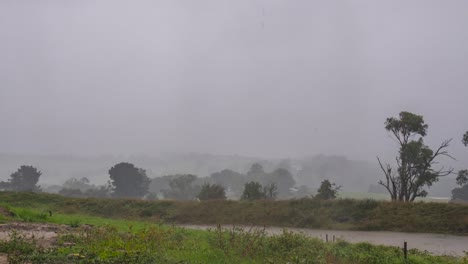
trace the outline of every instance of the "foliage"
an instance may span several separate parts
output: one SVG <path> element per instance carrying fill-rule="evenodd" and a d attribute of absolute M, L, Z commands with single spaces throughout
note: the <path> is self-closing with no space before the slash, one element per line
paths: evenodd
<path fill-rule="evenodd" d="M 224 201 L 220 200 L 204 201 L 169 201 L 165 200 L 151 201 L 127 199 L 68 198 L 58 195 L 39 193 L 28 193 L 0 192 L 0 201 L 9 205 L 9 210 L 19 215 L 18 220 L 25 219 L 29 221 L 51 221 L 68 225 L 72 220 L 64 214 L 77 214 L 89 216 L 131 220 L 160 221 L 178 224 L 232 224 L 247 225 L 252 224 L 291 227 L 366 230 L 379 230 L 413 232 L 450 233 L 459 234 L 468 233 L 468 206 L 459 204 L 422 202 L 408 203 L 395 203 L 383 201 L 342 199 L 324 200 L 306 198 L 291 200 Z M 48 217 L 49 210 L 54 213 L 52 217 Z M 28 211 L 18 208 L 33 208 Z M 84 219 L 80 223 L 87 223 Z"/>
<path fill-rule="evenodd" d="M 40 191 L 40 187 L 36 185 L 42 173 L 35 168 L 36 167 L 30 166 L 22 165 L 16 172 L 12 173 L 8 182 L 2 184 L 5 189 L 9 189 L 15 191 Z"/>
<path fill-rule="evenodd" d="M 221 249 L 226 256 L 235 255 L 245 257 L 252 257 L 257 254 L 265 245 L 266 235 L 265 228 L 258 228 L 253 226 L 247 230 L 245 228 L 236 226 L 227 229 L 222 227 L 221 225 L 217 225 L 217 228 L 207 230 L 213 234 L 209 237 L 209 241 L 212 247 Z"/>
<path fill-rule="evenodd" d="M 257 182 L 252 181 L 250 182 L 245 184 L 244 186 L 244 190 L 241 197 L 241 200 L 254 200 L 265 199 L 266 195 L 261 184 Z"/>
<path fill-rule="evenodd" d="M 186 200 L 190 200 L 195 199 L 200 190 L 199 186 L 194 185 L 194 183 L 197 179 L 197 175 L 187 174 L 180 175 L 176 175 L 169 180 L 169 185 L 170 189 L 163 191 L 164 197 L 169 199 Z"/>
<path fill-rule="evenodd" d="M 63 185 L 64 190 L 65 189 L 68 189 L 79 190 L 83 192 L 87 191 L 88 189 L 92 189 L 96 187 L 90 183 L 89 179 L 85 177 L 83 177 L 79 179 L 75 178 L 68 179 Z"/>
<path fill-rule="evenodd" d="M 461 186 L 460 188 L 455 188 L 452 192 L 452 199 L 455 200 L 459 200 L 468 201 L 468 170 L 464 169 L 466 170 L 460 170 L 458 173 L 456 180 L 457 184 Z M 468 146 L 468 130 L 464 135 L 462 141 L 462 143 L 466 146 Z"/>
<path fill-rule="evenodd" d="M 290 195 L 290 188 L 294 187 L 296 183 L 293 176 L 292 175 L 288 170 L 281 168 L 279 168 L 270 173 L 266 174 L 263 180 L 263 184 L 265 185 L 269 185 L 274 184 L 277 188 L 277 192 L 279 196 L 286 197 Z"/>
<path fill-rule="evenodd" d="M 399 145 L 399 154 L 396 158 L 397 168 L 395 173 L 390 164 L 383 165 L 378 157 L 379 164 L 385 176 L 385 181 L 378 182 L 387 189 L 393 201 L 413 201 L 418 197 L 425 197 L 428 193 L 423 189 L 427 186 L 431 186 L 439 177 L 449 175 L 454 170 L 450 169 L 446 170 L 443 169 L 435 170 L 432 166 L 437 163 L 437 158 L 442 156 L 451 157 L 445 149 L 449 146 L 450 140 L 444 141 L 435 152 L 424 144 L 423 138 L 427 133 L 428 126 L 424 121 L 423 117 L 409 112 L 401 112 L 398 118 L 391 117 L 386 120 L 385 125 L 385 129 L 391 133 L 397 141 Z M 420 137 L 416 140 L 413 140 L 414 137 Z"/>
<path fill-rule="evenodd" d="M 264 175 L 265 173 L 264 169 L 262 165 L 258 163 L 253 163 L 255 164 L 252 164 L 247 173 L 247 176 L 252 177 L 260 177 Z"/>
<path fill-rule="evenodd" d="M 118 231 L 115 227 L 107 226 L 93 228 L 82 230 L 78 233 L 62 235 L 59 239 L 59 244 L 57 248 L 46 249 L 39 247 L 35 241 L 29 242 L 26 237 L 15 234 L 10 241 L 0 243 L 0 252 L 8 253 L 9 263 L 97 263 L 101 264 L 122 263 L 134 263 L 138 264 L 155 263 L 172 263 L 164 253 L 176 247 L 181 238 L 177 232 L 173 229 L 159 228 L 155 226 L 139 231 L 135 232 L 128 231 L 123 233 Z"/>
<path fill-rule="evenodd" d="M 331 243 L 326 243 L 318 239 L 308 237 L 300 233 L 295 233 L 285 230 L 280 234 L 267 236 L 264 228 L 254 226 L 250 228 L 246 228 L 235 226 L 228 228 L 222 228 L 219 224 L 217 228 L 210 230 L 209 242 L 211 247 L 220 250 L 223 254 L 225 259 L 232 260 L 226 263 L 238 263 L 248 258 L 249 263 L 312 263 L 373 263 L 377 264 L 410 263 L 457 263 L 460 259 L 448 257 L 437 257 L 415 250 L 411 251 L 407 260 L 403 258 L 401 250 L 397 247 L 375 246 L 368 243 L 363 243 L 351 244 L 344 241 L 340 241 Z"/>
<path fill-rule="evenodd" d="M 113 186 L 113 195 L 117 197 L 143 197 L 148 191 L 148 186 L 150 181 L 146 174 L 145 170 L 136 167 L 132 164 L 123 162 L 112 167 L 109 171 L 111 182 Z"/>
<path fill-rule="evenodd" d="M 152 178 L 149 187 L 149 192 L 157 194 L 162 193 L 166 190 L 170 188 L 169 183 L 173 176 L 171 175 L 167 175 L 165 176 Z"/>
<path fill-rule="evenodd" d="M 118 228 L 113 225 L 102 224 L 94 227 L 78 228 L 72 232 L 59 235 L 57 243 L 54 248 L 46 249 L 42 248 L 36 242 L 18 234 L 13 234 L 9 241 L 0 242 L 0 252 L 8 254 L 9 263 L 46 263 L 50 264 L 69 263 L 88 263 L 101 264 L 120 263 L 124 264 L 179 263 L 299 263 L 305 264 L 312 263 L 324 264 L 328 263 L 371 264 L 407 264 L 411 263 L 450 264 L 467 263 L 461 258 L 442 256 L 432 256 L 427 253 L 414 250 L 410 250 L 408 260 L 404 259 L 400 248 L 385 246 L 377 246 L 366 243 L 352 244 L 344 241 L 332 242 L 327 243 L 316 238 L 307 237 L 306 235 L 285 230 L 281 234 L 267 235 L 264 227 L 244 227 L 234 226 L 226 228 L 219 225 L 215 228 L 208 231 L 190 230 L 160 225 L 149 225 L 137 230 L 130 226 Z"/>
<path fill-rule="evenodd" d="M 468 201 L 468 184 L 466 184 L 458 188 L 453 189 L 452 192 L 452 198 L 453 200 L 457 200 Z"/>
<path fill-rule="evenodd" d="M 20 264 L 24 263 L 28 260 L 36 260 L 35 263 L 44 263 L 46 262 L 37 261 L 37 255 L 48 254 L 43 248 L 39 247 L 35 239 L 27 239 L 26 236 L 21 234 L 16 231 L 9 232 L 9 241 L 0 241 L 0 252 L 7 254 L 8 263 L 15 264 Z"/>
<path fill-rule="evenodd" d="M 457 176 L 456 181 L 458 185 L 462 186 L 467 183 L 468 183 L 468 170 L 464 169 L 466 170 L 461 170 L 459 171 Z"/>
<path fill-rule="evenodd" d="M 246 181 L 246 176 L 240 173 L 234 171 L 232 170 L 226 169 L 219 172 L 213 173 L 210 177 L 213 182 L 217 184 L 221 185 L 226 188 L 228 188 L 237 195 L 240 196 L 243 190 L 244 185 Z"/>
<path fill-rule="evenodd" d="M 86 197 L 105 198 L 110 196 L 111 189 L 110 191 L 110 186 L 99 186 L 101 187 L 92 186 L 94 187 L 83 191 L 80 189 L 72 189 L 64 188 L 59 191 L 59 194 L 64 196 L 71 197 Z"/>
<path fill-rule="evenodd" d="M 271 183 L 263 187 L 263 192 L 265 196 L 265 198 L 273 200 L 277 197 L 278 193 L 278 188 L 276 183 Z"/>
<path fill-rule="evenodd" d="M 335 199 L 339 190 L 342 187 L 336 185 L 335 183 L 331 183 L 329 180 L 326 180 L 322 181 L 322 182 L 320 187 L 319 187 L 317 195 L 314 197 L 317 199 L 321 199 L 326 200 Z"/>
<path fill-rule="evenodd" d="M 64 188 L 60 190 L 59 193 L 61 195 L 69 197 L 84 197 L 84 196 L 83 192 L 79 189 Z"/>
<path fill-rule="evenodd" d="M 211 184 L 207 183 L 202 186 L 197 198 L 201 200 L 224 200 L 226 199 L 226 195 L 224 187 L 220 185 L 216 184 Z"/>

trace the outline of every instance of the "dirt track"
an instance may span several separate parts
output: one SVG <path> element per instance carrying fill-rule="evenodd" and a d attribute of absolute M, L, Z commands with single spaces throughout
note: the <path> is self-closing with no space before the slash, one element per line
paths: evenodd
<path fill-rule="evenodd" d="M 64 225 L 44 224 L 26 223 L 13 222 L 9 223 L 0 225 L 0 240 L 6 240 L 10 239 L 11 232 L 14 231 L 28 239 L 35 239 L 40 246 L 47 247 L 51 247 L 57 242 L 57 238 L 58 234 L 69 231 L 70 229 L 69 227 Z M 0 254 L 0 264 L 8 264 L 7 257 L 5 254 Z"/>
<path fill-rule="evenodd" d="M 29 239 L 35 239 L 40 246 L 47 247 L 53 246 L 56 242 L 58 234 L 70 230 L 69 226 L 62 225 L 46 224 L 26 223 L 14 222 L 9 223 L 0 225 L 0 240 L 8 240 L 10 237 L 12 231 L 16 231 L 19 235 L 24 236 Z"/>

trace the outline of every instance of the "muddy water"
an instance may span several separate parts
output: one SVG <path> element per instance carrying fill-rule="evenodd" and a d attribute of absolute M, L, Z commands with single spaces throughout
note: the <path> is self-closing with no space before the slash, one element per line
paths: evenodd
<path fill-rule="evenodd" d="M 468 236 L 459 236 L 440 234 L 418 233 L 389 232 L 381 231 L 352 231 L 330 230 L 323 230 L 296 228 L 287 228 L 287 230 L 304 234 L 311 237 L 319 238 L 325 241 L 327 236 L 329 241 L 333 240 L 333 236 L 337 239 L 342 239 L 351 243 L 364 242 L 368 242 L 377 245 L 382 245 L 402 247 L 404 242 L 407 241 L 408 245 L 408 249 L 413 249 L 425 250 L 435 255 L 443 255 L 464 256 L 464 251 L 468 251 Z M 267 227 L 266 231 L 270 235 L 282 233 L 282 228 L 272 227 Z M 215 227 L 213 226 L 184 225 L 183 227 L 194 229 L 201 229 L 203 230 Z"/>

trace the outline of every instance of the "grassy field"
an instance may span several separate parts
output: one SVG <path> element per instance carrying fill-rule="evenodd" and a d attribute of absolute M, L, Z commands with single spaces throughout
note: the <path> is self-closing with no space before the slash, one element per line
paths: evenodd
<path fill-rule="evenodd" d="M 349 192 L 338 192 L 338 197 L 345 199 L 370 199 L 382 201 L 389 201 L 391 197 L 387 194 L 379 193 Z M 426 197 L 422 198 L 417 198 L 416 201 L 430 202 L 447 203 L 449 202 L 449 198 L 444 198 L 438 199 L 429 197 Z"/>
<path fill-rule="evenodd" d="M 311 199 L 304 199 L 280 201 L 208 201 L 204 202 L 188 201 L 151 201 L 116 199 L 98 199 L 68 198 L 57 195 L 37 193 L 26 193 L 0 192 L 0 203 L 5 203 L 12 207 L 25 208 L 31 208 L 46 213 L 50 210 L 55 214 L 82 215 L 131 220 L 182 224 L 233 224 L 315 228 L 325 229 L 374 230 L 440 233 L 468 234 L 468 206 L 455 204 L 418 202 L 414 203 L 394 203 L 385 201 L 342 199 L 327 201 Z"/>
<path fill-rule="evenodd" d="M 445 256 L 432 256 L 427 253 L 411 250 L 408 259 L 404 260 L 402 252 L 399 248 L 373 245 L 366 243 L 351 244 L 344 241 L 326 243 L 320 240 L 286 232 L 273 236 L 267 236 L 263 229 L 249 229 L 235 228 L 228 230 L 216 228 L 210 231 L 190 230 L 142 221 L 134 221 L 76 214 L 74 215 L 58 213 L 50 217 L 41 210 L 18 207 L 10 207 L 4 203 L 16 216 L 12 218 L 3 218 L 4 221 L 48 222 L 67 225 L 73 228 L 71 232 L 61 234 L 55 247 L 46 249 L 18 234 L 14 234 L 9 242 L 0 242 L 0 253 L 8 254 L 10 263 L 108 263 L 148 264 L 153 263 L 296 263 L 333 263 L 338 264 L 407 263 L 468 264 L 468 258 L 460 258 Z M 83 228 L 85 224 L 91 224 L 95 227 Z"/>

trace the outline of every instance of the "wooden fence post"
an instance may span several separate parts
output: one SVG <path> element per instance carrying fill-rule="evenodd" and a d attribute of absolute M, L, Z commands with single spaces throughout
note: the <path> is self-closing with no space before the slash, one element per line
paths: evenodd
<path fill-rule="evenodd" d="M 408 242 L 404 241 L 403 251 L 404 255 L 404 258 L 406 261 L 407 257 L 407 243 Z"/>

